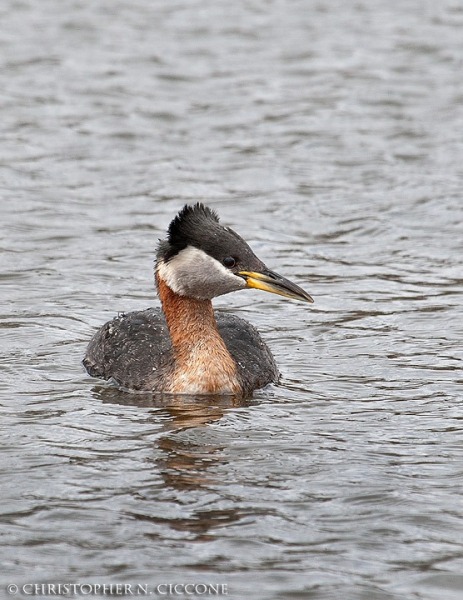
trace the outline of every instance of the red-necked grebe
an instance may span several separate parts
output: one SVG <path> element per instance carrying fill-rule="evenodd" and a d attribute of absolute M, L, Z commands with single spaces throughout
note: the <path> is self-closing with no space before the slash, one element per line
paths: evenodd
<path fill-rule="evenodd" d="M 90 341 L 83 363 L 90 375 L 113 380 L 122 388 L 160 393 L 189 394 L 231 394 L 248 397 L 255 390 L 278 380 L 279 373 L 270 350 L 252 325 L 237 316 L 213 311 L 211 298 L 246 288 L 256 288 L 290 298 L 312 302 L 311 296 L 294 283 L 271 271 L 255 255 L 247 243 L 230 228 L 222 226 L 216 213 L 200 203 L 190 206 L 186 205 L 170 224 L 166 240 L 160 242 L 157 254 L 155 280 L 162 307 L 128 313 L 117 317 L 100 328 Z"/>

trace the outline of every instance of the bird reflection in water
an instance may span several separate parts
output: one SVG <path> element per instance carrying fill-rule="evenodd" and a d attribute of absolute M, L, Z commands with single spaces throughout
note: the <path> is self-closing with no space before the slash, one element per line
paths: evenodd
<path fill-rule="evenodd" d="M 223 448 L 210 442 L 210 436 L 197 436 L 196 441 L 181 436 L 182 432 L 202 428 L 221 419 L 228 409 L 247 406 L 252 402 L 241 397 L 217 395 L 212 397 L 200 395 L 196 396 L 172 395 L 161 397 L 150 394 L 130 394 L 122 392 L 116 388 L 95 386 L 92 393 L 103 403 L 116 404 L 154 409 L 150 416 L 153 423 L 160 428 L 155 447 L 161 453 L 154 452 L 153 467 L 163 478 L 163 492 L 170 490 L 174 493 L 174 497 L 185 509 L 189 516 L 185 518 L 172 518 L 160 516 L 150 511 L 131 513 L 133 518 L 159 525 L 168 525 L 172 530 L 188 532 L 196 540 L 212 539 L 209 530 L 240 520 L 244 516 L 243 511 L 235 508 L 191 510 L 188 506 L 188 493 L 198 490 L 214 491 L 213 488 L 222 481 L 215 477 L 213 472 L 216 467 L 226 462 L 222 453 Z M 150 499 L 145 496 L 144 500 L 154 500 L 159 498 L 159 485 L 154 490 L 155 498 L 150 490 Z M 146 534 L 151 537 L 158 538 L 158 534 Z"/>

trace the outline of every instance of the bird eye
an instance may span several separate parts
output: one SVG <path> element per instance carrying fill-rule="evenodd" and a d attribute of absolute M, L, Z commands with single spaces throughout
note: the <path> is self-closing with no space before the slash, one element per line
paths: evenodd
<path fill-rule="evenodd" d="M 236 264 L 236 259 L 230 256 L 229 257 L 225 257 L 223 260 L 223 265 L 228 268 L 233 268 Z"/>

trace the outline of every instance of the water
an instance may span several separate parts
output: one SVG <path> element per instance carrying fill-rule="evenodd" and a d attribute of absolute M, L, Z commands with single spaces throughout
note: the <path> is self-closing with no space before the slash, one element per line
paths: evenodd
<path fill-rule="evenodd" d="M 285 2 L 257 0 L 236 2 L 108 0 L 102 2 L 5 0 L 0 8 L 1 114 L 1 270 L 2 296 L 0 385 L 2 410 L 2 580 L 6 583 L 124 583 L 154 586 L 165 583 L 223 584 L 222 597 L 274 600 L 294 598 L 387 600 L 461 598 L 463 592 L 461 407 L 462 385 L 463 96 L 461 83 L 463 9 L 458 1 Z M 185 202 L 202 200 L 219 211 L 223 221 L 240 232 L 269 267 L 303 285 L 316 301 L 311 307 L 257 292 L 229 295 L 216 302 L 251 320 L 268 340 L 283 374 L 281 384 L 256 394 L 251 404 L 176 398 L 168 406 L 122 393 L 87 377 L 79 363 L 93 330 L 118 312 L 155 305 L 152 277 L 154 249 L 171 218 Z"/>

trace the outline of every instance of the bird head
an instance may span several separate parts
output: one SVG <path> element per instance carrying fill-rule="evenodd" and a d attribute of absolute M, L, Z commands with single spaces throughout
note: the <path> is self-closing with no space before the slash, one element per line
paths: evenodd
<path fill-rule="evenodd" d="M 270 270 L 266 266 L 254 253 L 248 244 L 233 230 L 220 224 L 218 216 L 216 212 L 200 203 L 186 205 L 172 221 L 169 226 L 166 240 L 160 241 L 157 254 L 156 273 L 171 290 L 178 295 L 204 300 L 242 289 L 253 288 L 307 302 L 313 302 L 311 296 L 293 282 Z"/>

